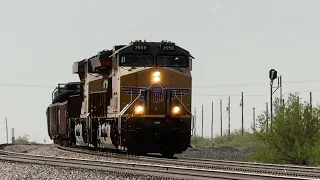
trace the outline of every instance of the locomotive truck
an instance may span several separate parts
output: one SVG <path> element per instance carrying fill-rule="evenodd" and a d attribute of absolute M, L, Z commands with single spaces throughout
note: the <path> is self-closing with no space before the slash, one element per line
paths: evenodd
<path fill-rule="evenodd" d="M 193 58 L 187 50 L 169 41 L 153 42 L 135 41 L 125 45 L 115 45 L 113 49 L 100 51 L 95 56 L 73 63 L 73 73 L 79 76 L 79 82 L 70 82 L 57 85 L 52 94 L 52 102 L 46 110 L 48 130 L 48 134 L 53 142 L 62 146 L 77 147 L 82 146 L 103 149 L 120 150 L 135 154 L 158 153 L 165 157 L 173 157 L 175 153 L 181 153 L 190 147 L 193 125 L 193 117 L 191 111 L 192 90 L 191 92 L 192 80 L 191 71 Z"/>

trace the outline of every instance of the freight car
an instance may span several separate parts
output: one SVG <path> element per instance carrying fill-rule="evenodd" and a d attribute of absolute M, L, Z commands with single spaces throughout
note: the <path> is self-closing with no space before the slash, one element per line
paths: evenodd
<path fill-rule="evenodd" d="M 166 157 L 172 157 L 176 153 L 181 153 L 190 147 L 193 125 L 193 117 L 191 111 L 191 104 L 192 96 L 191 92 L 192 80 L 191 72 L 193 58 L 188 51 L 172 42 L 166 41 L 156 42 L 136 41 L 126 45 L 116 45 L 110 50 L 105 50 L 90 58 L 74 63 L 73 68 L 73 73 L 78 74 L 80 81 L 63 84 L 58 84 L 52 94 L 52 102 L 47 109 L 48 134 L 55 144 L 59 144 L 63 146 L 83 146 L 104 149 L 123 150 L 134 154 L 160 153 Z"/>

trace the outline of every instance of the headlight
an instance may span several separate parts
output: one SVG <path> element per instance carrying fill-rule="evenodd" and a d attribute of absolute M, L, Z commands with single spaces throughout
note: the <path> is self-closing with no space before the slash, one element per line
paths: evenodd
<path fill-rule="evenodd" d="M 144 110 L 143 106 L 139 105 L 137 107 L 136 105 L 135 112 L 136 114 L 140 114 L 144 112 Z"/>
<path fill-rule="evenodd" d="M 153 73 L 153 76 L 152 81 L 155 83 L 161 82 L 159 81 L 161 80 L 160 75 L 161 75 L 159 71 L 157 71 Z"/>
<path fill-rule="evenodd" d="M 160 72 L 158 71 L 157 71 L 153 73 L 154 78 L 155 77 L 159 77 L 160 76 Z"/>
<path fill-rule="evenodd" d="M 157 83 L 158 82 L 160 81 L 160 77 L 153 77 L 153 82 Z"/>
<path fill-rule="evenodd" d="M 178 114 L 180 111 L 180 107 L 178 106 L 174 106 L 172 110 L 173 114 Z"/>

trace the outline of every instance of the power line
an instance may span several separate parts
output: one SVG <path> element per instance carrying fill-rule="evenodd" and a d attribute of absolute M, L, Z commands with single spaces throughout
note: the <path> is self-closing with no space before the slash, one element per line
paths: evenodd
<path fill-rule="evenodd" d="M 191 95 L 200 96 L 207 96 L 222 97 L 226 97 L 230 96 L 237 97 L 241 97 L 241 94 L 236 94 L 238 95 L 232 94 L 234 95 L 222 94 L 202 94 L 194 93 Z M 320 89 L 312 89 L 308 90 L 294 91 L 291 92 L 283 93 L 284 94 L 288 94 L 299 93 L 306 92 L 319 91 Z M 245 94 L 245 96 L 270 96 L 270 94 Z"/>
<path fill-rule="evenodd" d="M 270 84 L 268 83 L 255 83 L 251 84 L 226 84 L 224 85 L 220 84 L 222 85 L 205 86 L 195 86 L 192 88 L 198 88 L 196 89 L 205 88 L 209 88 L 207 89 L 214 88 L 219 88 L 238 87 L 255 86 L 267 86 Z M 302 80 L 298 81 L 291 81 L 283 82 L 283 84 L 295 84 L 312 83 L 320 83 L 320 80 Z"/>
<path fill-rule="evenodd" d="M 23 87 L 28 88 L 55 88 L 56 86 L 43 85 L 39 85 L 23 84 L 2 84 L 4 83 L 0 84 L 0 86 L 9 87 L 21 87 L 25 88 Z"/>
<path fill-rule="evenodd" d="M 237 87 L 254 86 L 266 86 L 270 84 L 268 83 L 254 83 L 250 84 L 246 83 L 248 84 L 224 84 L 209 86 L 193 86 L 193 88 L 220 88 Z M 49 85 L 45 85 L 27 84 L 11 84 L 1 83 L 0 86 L 15 87 L 28 87 L 33 88 L 31 87 L 40 88 L 54 88 L 57 86 Z M 320 83 L 320 80 L 301 80 L 297 81 L 289 81 L 283 83 L 285 84 L 295 84 L 312 83 Z"/>
<path fill-rule="evenodd" d="M 222 97 L 229 97 L 229 96 L 233 97 L 238 96 L 242 96 L 240 95 L 235 95 L 221 94 L 202 94 L 194 93 L 191 95 L 200 96 L 207 96 Z M 249 95 L 246 94 L 245 96 L 267 96 L 269 95 L 259 94 L 250 94 L 252 95 L 248 94 Z"/>

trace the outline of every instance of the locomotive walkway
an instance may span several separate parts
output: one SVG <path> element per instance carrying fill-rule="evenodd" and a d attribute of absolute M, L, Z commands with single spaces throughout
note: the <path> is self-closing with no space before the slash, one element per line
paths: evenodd
<path fill-rule="evenodd" d="M 249 180 L 254 179 L 258 180 L 263 179 L 271 180 L 276 179 L 309 179 L 310 175 L 310 171 L 306 174 L 302 173 L 305 171 L 302 169 L 298 169 L 295 171 L 299 173 L 300 177 L 292 177 L 286 176 L 274 175 L 259 173 L 238 172 L 234 171 L 218 170 L 199 168 L 181 167 L 177 167 L 173 165 L 158 165 L 135 163 L 128 163 L 108 161 L 97 161 L 81 159 L 70 158 L 66 158 L 51 156 L 44 156 L 32 155 L 21 153 L 17 153 L 0 150 L 0 159 L 4 160 L 22 162 L 43 164 L 59 166 L 73 167 L 91 169 L 103 170 L 121 173 L 140 174 L 162 177 L 182 179 L 238 179 Z M 182 161 L 181 159 L 179 160 L 171 160 L 174 161 Z M 263 166 L 262 164 L 260 167 L 255 167 L 258 169 Z M 318 175 L 320 173 L 315 172 L 313 172 Z M 191 161 L 184 159 L 190 163 Z M 291 174 L 291 176 L 296 174 L 289 173 Z M 203 159 L 201 163 L 204 163 Z M 195 161 L 200 161 L 198 160 L 192 160 Z M 163 161 L 168 161 L 167 159 Z"/>

